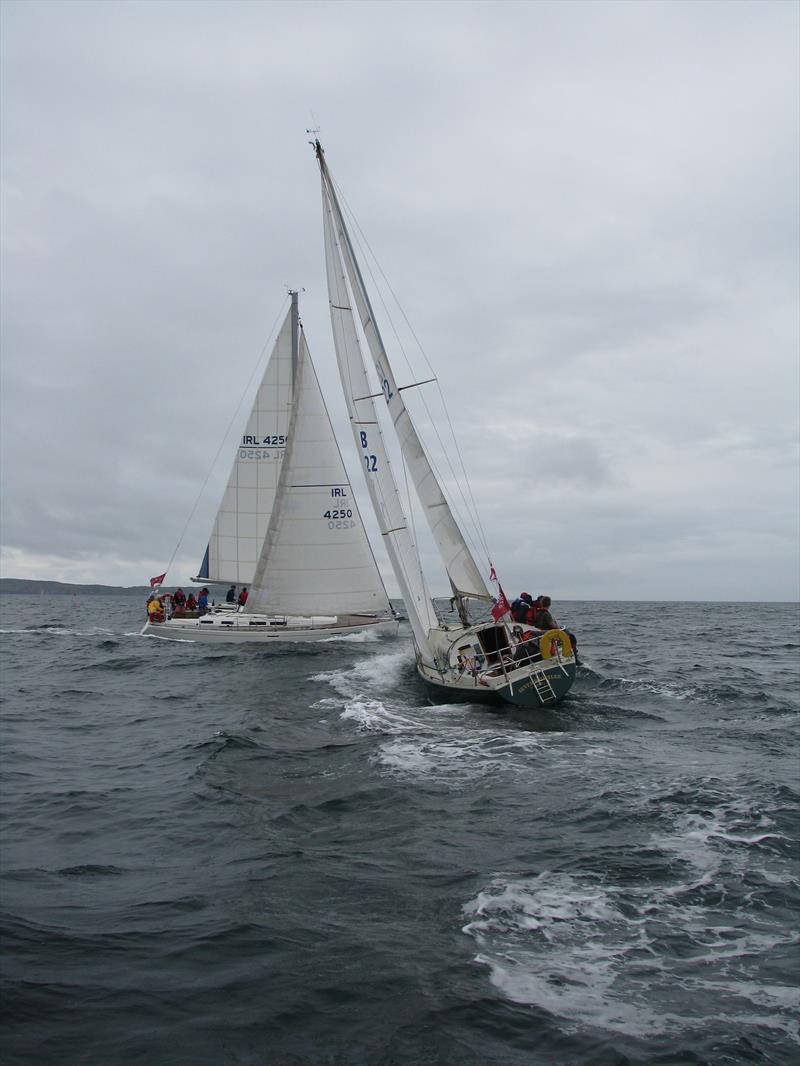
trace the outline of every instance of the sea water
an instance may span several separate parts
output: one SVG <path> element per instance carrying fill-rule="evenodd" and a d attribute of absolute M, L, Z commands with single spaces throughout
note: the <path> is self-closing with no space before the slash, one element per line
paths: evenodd
<path fill-rule="evenodd" d="M 795 604 L 570 603 L 553 605 L 557 619 L 579 633 L 583 665 L 570 697 L 560 707 L 533 713 L 506 706 L 433 702 L 415 672 L 408 630 L 391 639 L 367 634 L 285 649 L 221 648 L 140 637 L 142 598 L 122 596 L 7 596 L 2 603 L 2 851 L 1 856 L 3 1059 L 4 1064 L 448 1064 L 797 1063 L 800 1059 L 800 852 L 798 848 L 798 612 Z"/>

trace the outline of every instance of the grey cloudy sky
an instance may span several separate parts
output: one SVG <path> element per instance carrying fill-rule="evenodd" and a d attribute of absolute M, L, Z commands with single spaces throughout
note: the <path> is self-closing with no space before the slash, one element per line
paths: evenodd
<path fill-rule="evenodd" d="M 798 595 L 798 131 L 800 6 L 791 2 L 545 3 L 73 3 L 2 4 L 2 530 L 4 575 L 140 585 L 166 566 L 290 285 L 304 287 L 300 312 L 363 510 L 368 505 L 350 442 L 333 356 L 324 275 L 319 178 L 305 129 L 319 124 L 329 164 L 440 379 L 471 478 L 494 561 L 507 592 L 548 590 L 555 599 L 797 599 Z M 199 562 L 233 453 L 230 436 L 169 576 L 184 583 Z M 410 343 L 395 364 L 400 382 L 431 376 Z"/>

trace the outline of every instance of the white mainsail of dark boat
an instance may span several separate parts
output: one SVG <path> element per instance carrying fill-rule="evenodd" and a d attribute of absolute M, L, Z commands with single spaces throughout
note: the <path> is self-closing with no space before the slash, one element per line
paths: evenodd
<path fill-rule="evenodd" d="M 280 641 L 306 642 L 371 630 L 396 631 L 397 623 L 375 561 L 343 463 L 299 319 L 297 293 L 292 293 L 291 307 L 279 333 L 237 452 L 197 582 L 250 586 L 247 602 L 241 609 L 226 604 L 199 617 L 174 612 L 162 621 L 148 621 L 142 632 L 160 637 L 216 643 L 244 642 L 262 644 Z"/>
<path fill-rule="evenodd" d="M 560 701 L 571 687 L 576 673 L 575 653 L 569 637 L 562 629 L 541 633 L 528 626 L 501 620 L 470 623 L 469 600 L 495 601 L 485 583 L 431 465 L 408 412 L 385 349 L 321 145 L 314 142 L 321 175 L 328 289 L 335 348 L 355 441 L 364 463 L 368 490 L 407 611 L 413 634 L 418 671 L 425 681 L 440 689 L 495 695 L 515 704 L 533 708 Z M 382 435 L 374 397 L 383 398 L 407 468 L 450 581 L 461 624 L 439 621 L 429 594 L 412 530 L 405 514 Z M 356 312 L 378 377 L 379 391 L 371 387 L 355 321 Z"/>

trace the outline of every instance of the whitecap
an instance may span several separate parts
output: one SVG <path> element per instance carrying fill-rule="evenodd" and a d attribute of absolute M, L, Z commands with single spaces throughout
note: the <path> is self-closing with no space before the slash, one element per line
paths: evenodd
<path fill-rule="evenodd" d="M 715 883 L 709 876 L 689 884 L 615 886 L 595 874 L 543 873 L 531 878 L 501 872 L 463 908 L 463 932 L 477 943 L 476 962 L 489 968 L 491 982 L 507 999 L 549 1011 L 569 1026 L 592 1026 L 636 1037 L 707 1026 L 711 1021 L 722 1022 L 736 1001 L 746 1000 L 756 1023 L 794 1032 L 784 1013 L 798 1006 L 796 991 L 763 981 L 764 963 L 776 949 L 796 943 L 797 935 L 781 927 L 777 917 L 771 929 L 762 910 L 755 928 L 750 910 L 737 913 L 737 926 L 720 925 Z M 706 903 L 701 890 L 698 903 L 687 904 L 681 894 L 707 884 L 712 890 Z M 679 955 L 663 949 L 664 938 L 683 943 Z"/>
<path fill-rule="evenodd" d="M 381 634 L 371 630 L 366 630 L 349 634 L 335 635 L 326 638 L 320 639 L 317 643 L 321 644 L 334 642 L 358 644 L 367 643 L 377 643 L 382 639 Z"/>
<path fill-rule="evenodd" d="M 459 726 L 435 733 L 431 732 L 411 738 L 402 737 L 383 744 L 375 758 L 388 770 L 412 776 L 423 775 L 428 779 L 450 783 L 471 782 L 501 773 L 533 772 L 535 765 L 534 757 L 544 748 L 544 743 L 532 734 L 498 734 L 488 731 L 471 731 Z"/>
<path fill-rule="evenodd" d="M 358 699 L 348 702 L 345 706 L 341 716 L 345 720 L 354 721 L 360 728 L 368 732 L 387 733 L 396 733 L 406 731 L 416 732 L 419 728 L 419 723 L 398 713 L 391 711 L 379 700 Z"/>

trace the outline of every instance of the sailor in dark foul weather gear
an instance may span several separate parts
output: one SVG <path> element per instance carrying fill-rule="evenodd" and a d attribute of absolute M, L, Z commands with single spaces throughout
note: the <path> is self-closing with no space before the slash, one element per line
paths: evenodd
<path fill-rule="evenodd" d="M 577 639 L 574 633 L 562 626 L 560 628 L 550 611 L 551 599 L 549 596 L 540 596 L 537 614 L 538 622 L 536 623 L 539 628 L 546 629 L 556 629 L 561 628 L 567 635 L 571 641 L 574 652 L 577 665 L 582 665 L 578 656 L 578 648 Z"/>
<path fill-rule="evenodd" d="M 512 620 L 518 622 L 539 627 L 536 620 L 536 603 L 528 593 L 521 593 L 519 597 L 512 602 L 511 609 Z"/>

